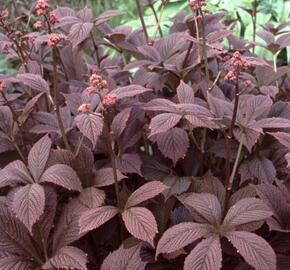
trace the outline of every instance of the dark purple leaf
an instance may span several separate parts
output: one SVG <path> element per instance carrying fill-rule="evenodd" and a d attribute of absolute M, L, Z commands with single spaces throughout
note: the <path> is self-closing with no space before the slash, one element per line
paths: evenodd
<path fill-rule="evenodd" d="M 183 222 L 172 227 L 167 230 L 162 236 L 158 243 L 156 251 L 156 257 L 161 253 L 170 253 L 176 251 L 205 236 L 210 232 L 212 226 L 205 224 L 201 224 L 190 222 Z"/>
<path fill-rule="evenodd" d="M 233 245 L 249 265 L 253 266 L 257 270 L 276 270 L 276 255 L 271 246 L 262 238 L 253 233 L 238 231 L 228 232 L 227 231 L 226 236 Z"/>
<path fill-rule="evenodd" d="M 101 207 L 84 211 L 79 220 L 80 229 L 80 233 L 82 233 L 90 231 L 99 227 L 111 219 L 120 212 L 118 210 L 116 207 L 112 206 L 103 206 Z"/>
<path fill-rule="evenodd" d="M 115 137 L 118 138 L 122 133 L 126 127 L 127 123 L 128 120 L 131 114 L 132 110 L 132 108 L 127 108 L 123 110 L 114 117 L 111 127 L 111 129 L 113 132 Z"/>
<path fill-rule="evenodd" d="M 132 247 L 126 248 L 122 244 L 118 249 L 110 253 L 104 260 L 100 269 L 101 270 L 117 270 L 116 267 L 118 267 L 118 270 L 129 270 L 133 269 L 144 270 L 147 263 L 143 261 L 142 260 L 140 255 L 141 245 L 136 245 Z"/>
<path fill-rule="evenodd" d="M 166 132 L 158 134 L 157 139 L 157 144 L 159 149 L 164 156 L 170 158 L 173 162 L 174 166 L 175 166 L 178 160 L 182 158 L 185 158 L 189 145 L 189 140 L 187 134 L 183 129 L 179 128 L 174 128 Z"/>
<path fill-rule="evenodd" d="M 128 86 L 120 87 L 110 92 L 110 94 L 115 95 L 116 95 L 118 100 L 121 99 L 130 97 L 134 97 L 134 96 L 142 94 L 148 92 L 152 91 L 152 89 L 150 89 L 143 87 L 139 85 L 130 85 Z"/>
<path fill-rule="evenodd" d="M 28 167 L 35 181 L 38 182 L 41 176 L 44 171 L 50 152 L 52 142 L 51 142 L 50 138 L 47 135 L 43 137 L 36 143 L 34 145 L 30 151 L 28 157 Z"/>
<path fill-rule="evenodd" d="M 160 133 L 166 132 L 176 126 L 180 120 L 181 120 L 182 116 L 177 114 L 171 113 L 162 113 L 164 114 L 160 114 L 151 119 L 151 122 L 149 127 L 151 131 L 150 136 Z"/>
<path fill-rule="evenodd" d="M 193 104 L 194 102 L 194 90 L 187 84 L 183 81 L 181 80 L 179 85 L 177 89 L 177 96 L 180 103 L 182 103 L 187 104 L 185 103 Z"/>
<path fill-rule="evenodd" d="M 122 218 L 128 231 L 136 238 L 147 242 L 154 246 L 154 238 L 157 233 L 158 233 L 158 229 L 157 224 L 155 218 L 151 212 L 147 209 L 142 207 L 133 207 L 126 210 L 122 213 Z"/>
<path fill-rule="evenodd" d="M 229 209 L 225 218 L 224 217 L 223 225 L 228 226 L 236 226 L 248 223 L 250 222 L 266 220 L 267 218 L 271 217 L 273 213 L 265 203 L 261 200 L 254 198 L 246 198 L 240 200 Z"/>
<path fill-rule="evenodd" d="M 218 199 L 215 195 L 207 193 L 192 193 L 191 195 L 187 196 L 185 200 L 183 202 L 184 205 L 189 207 L 192 208 L 212 225 L 217 225 L 221 223 L 222 212 L 220 203 Z"/>
<path fill-rule="evenodd" d="M 100 206 L 104 203 L 105 199 L 105 192 L 101 190 L 94 187 L 90 187 L 82 190 L 79 196 L 79 200 L 86 206 L 90 208 L 96 208 Z"/>
<path fill-rule="evenodd" d="M 164 191 L 169 188 L 169 187 L 158 181 L 153 181 L 148 183 L 147 183 L 142 186 L 133 192 L 127 200 L 125 208 L 129 208 L 133 206 L 135 206 L 141 203 L 142 202 L 152 198 L 156 196 Z"/>
<path fill-rule="evenodd" d="M 80 22 L 82 23 L 77 23 L 73 24 L 71 28 L 69 33 L 68 38 L 72 43 L 74 49 L 77 46 L 87 38 L 88 38 L 93 28 L 94 24 L 90 22 Z"/>
<path fill-rule="evenodd" d="M 81 191 L 82 188 L 81 183 L 75 171 L 70 167 L 66 165 L 62 164 L 57 164 L 50 167 L 45 171 L 41 177 L 39 182 L 42 183 L 52 183 L 72 191 Z"/>
<path fill-rule="evenodd" d="M 65 246 L 58 250 L 56 254 L 45 263 L 42 267 L 42 269 L 50 269 L 54 268 L 59 269 L 68 269 L 87 270 L 86 263 L 87 265 L 87 255 L 81 250 L 77 248 L 69 246 Z"/>
<path fill-rule="evenodd" d="M 111 168 L 104 168 L 97 171 L 94 178 L 93 185 L 96 187 L 100 187 L 112 185 L 114 182 L 114 176 L 113 169 Z M 117 180 L 120 181 L 125 178 L 126 178 L 118 169 L 117 171 Z"/>
<path fill-rule="evenodd" d="M 34 184 L 30 185 L 27 185 L 18 189 L 13 197 L 12 209 L 18 219 L 26 226 L 28 230 L 32 233 L 32 226 L 37 222 L 44 211 L 45 203 L 45 195 L 44 188 L 38 184 Z"/>
<path fill-rule="evenodd" d="M 49 85 L 40 75 L 29 73 L 23 73 L 25 74 L 21 74 L 17 75 L 17 79 L 21 82 L 33 89 L 41 92 L 45 92 L 45 93 L 49 94 Z"/>
<path fill-rule="evenodd" d="M 219 237 L 215 236 L 212 236 L 206 239 L 205 239 L 196 246 L 190 253 L 186 258 L 184 264 L 184 270 L 220 270 L 222 266 L 222 253 L 220 241 Z"/>
<path fill-rule="evenodd" d="M 117 168 L 123 173 L 136 173 L 140 175 L 141 175 L 141 168 L 142 162 L 140 158 L 137 154 L 123 154 L 117 161 Z"/>
<path fill-rule="evenodd" d="M 75 119 L 76 124 L 79 129 L 85 137 L 86 136 L 92 142 L 93 146 L 94 147 L 95 147 L 97 140 L 103 129 L 103 121 L 101 117 L 91 114 L 79 114 Z"/>

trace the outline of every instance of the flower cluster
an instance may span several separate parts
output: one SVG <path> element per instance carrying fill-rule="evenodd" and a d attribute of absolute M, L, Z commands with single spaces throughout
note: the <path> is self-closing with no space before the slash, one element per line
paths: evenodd
<path fill-rule="evenodd" d="M 6 83 L 4 81 L 0 80 L 0 92 L 4 91 L 7 87 Z"/>
<path fill-rule="evenodd" d="M 102 79 L 102 77 L 96 73 L 93 73 L 90 78 L 89 80 L 90 84 L 90 86 L 86 88 L 86 91 L 90 93 L 94 93 L 99 89 L 104 89 L 108 88 L 108 82 L 106 80 Z"/>
<path fill-rule="evenodd" d="M 228 60 L 227 64 L 230 70 L 228 72 L 225 76 L 225 80 L 232 81 L 236 80 L 240 72 L 251 67 L 251 64 L 245 59 L 241 56 L 240 52 L 236 51 L 237 52 L 234 52 L 232 57 Z"/>
<path fill-rule="evenodd" d="M 103 105 L 108 106 L 114 105 L 117 99 L 117 95 L 115 94 L 109 94 L 105 96 L 102 101 Z"/>
<path fill-rule="evenodd" d="M 48 37 L 48 41 L 47 43 L 49 47 L 54 47 L 61 41 L 65 39 L 65 35 L 61 34 L 53 33 L 51 35 L 50 33 Z"/>
<path fill-rule="evenodd" d="M 88 103 L 83 103 L 83 104 L 79 106 L 78 111 L 78 112 L 83 113 L 85 113 L 89 111 L 90 109 L 90 104 Z"/>
<path fill-rule="evenodd" d="M 42 27 L 43 29 L 43 22 L 41 21 L 37 21 L 33 24 L 33 28 L 37 30 L 41 29 Z"/>
<path fill-rule="evenodd" d="M 49 14 L 49 22 L 52 24 L 58 23 L 59 22 L 59 18 L 58 17 L 54 11 L 51 11 Z"/>
<path fill-rule="evenodd" d="M 47 10 L 49 6 L 47 0 L 38 0 L 35 7 L 35 11 L 38 16 L 45 15 L 47 12 Z"/>
<path fill-rule="evenodd" d="M 196 12 L 196 18 L 198 19 L 202 19 L 203 17 L 202 11 L 203 12 L 208 12 L 208 10 L 207 9 L 203 9 L 207 4 L 205 0 L 190 0 L 189 4 L 192 10 L 192 11 Z"/>

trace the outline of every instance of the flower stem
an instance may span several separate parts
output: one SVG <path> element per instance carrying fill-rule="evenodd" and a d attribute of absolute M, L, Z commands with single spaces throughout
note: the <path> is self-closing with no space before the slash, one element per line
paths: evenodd
<path fill-rule="evenodd" d="M 136 2 L 137 9 L 138 13 L 142 26 L 146 41 L 147 44 L 149 42 L 149 38 L 146 25 L 144 20 L 142 10 L 141 5 L 139 1 L 140 0 L 135 0 Z"/>

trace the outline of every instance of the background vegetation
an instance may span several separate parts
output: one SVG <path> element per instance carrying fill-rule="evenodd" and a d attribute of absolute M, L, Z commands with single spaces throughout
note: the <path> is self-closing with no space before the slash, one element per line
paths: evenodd
<path fill-rule="evenodd" d="M 290 12 L 290 0 L 208 0 L 208 8 L 210 12 L 223 11 L 227 12 L 226 18 L 230 27 L 234 29 L 237 37 L 249 40 L 253 40 L 253 15 L 252 13 L 253 5 L 257 5 L 257 18 L 256 16 L 257 31 L 261 30 L 266 23 L 278 24 L 284 22 L 289 22 Z M 112 21 L 112 25 L 126 24 L 130 26 L 134 29 L 140 27 L 140 21 L 137 15 L 135 0 L 112 0 L 108 1 L 104 0 L 52 0 L 51 2 L 60 5 L 67 5 L 73 8 L 77 5 L 80 8 L 87 6 L 93 9 L 95 15 L 100 14 L 106 10 L 111 9 L 117 9 L 124 12 L 123 17 L 118 17 Z M 155 26 L 157 18 L 161 17 L 161 26 L 164 33 L 168 30 L 171 23 L 171 18 L 179 11 L 185 9 L 189 9 L 188 4 L 188 0 L 143 0 L 143 4 L 145 9 L 145 14 L 144 18 L 147 25 Z M 31 4 L 33 0 L 4 0 L 0 5 L 0 10 L 7 8 L 14 15 L 23 14 Z M 9 73 L 14 72 L 13 66 L 9 65 L 5 56 L 0 54 L 0 73 Z M 290 47 L 279 53 L 279 61 L 285 64 L 290 63 Z M 270 60 L 272 59 L 272 55 L 266 50 L 258 47 L 256 53 L 260 56 Z M 156 14 L 154 15 L 152 7 L 149 3 L 152 3 Z M 255 40 L 260 41 L 260 37 L 255 37 Z M 163 8 L 162 2 L 167 2 Z M 288 27 L 290 30 L 290 22 Z"/>

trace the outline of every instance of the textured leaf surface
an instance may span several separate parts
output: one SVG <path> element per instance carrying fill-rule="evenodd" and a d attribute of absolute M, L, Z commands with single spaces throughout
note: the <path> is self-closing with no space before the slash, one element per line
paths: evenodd
<path fill-rule="evenodd" d="M 188 206 L 192 208 L 197 212 L 211 224 L 215 225 L 216 224 L 220 224 L 222 212 L 220 203 L 216 196 L 212 194 L 206 193 L 193 193 L 186 198 L 183 203 Z"/>
<path fill-rule="evenodd" d="M 62 187 L 69 190 L 76 191 L 81 191 L 82 187 L 81 188 L 81 183 L 75 171 L 70 167 L 66 165 L 62 164 L 57 164 L 48 168 L 43 174 L 40 180 L 41 183 L 47 182 L 48 183 L 52 183 Z"/>
<path fill-rule="evenodd" d="M 177 114 L 171 113 L 162 113 L 164 114 L 160 114 L 151 119 L 151 122 L 149 127 L 151 131 L 150 136 L 152 136 L 152 135 L 165 132 L 171 129 L 176 126 L 179 121 L 181 120 L 182 116 Z"/>
<path fill-rule="evenodd" d="M 33 180 L 26 166 L 22 161 L 17 160 L 10 163 L 0 171 L 0 187 L 4 187 L 13 184 L 23 183 L 26 184 L 33 183 Z"/>
<path fill-rule="evenodd" d="M 249 265 L 253 266 L 257 270 L 276 270 L 276 255 L 271 246 L 262 238 L 253 233 L 238 231 L 233 232 L 227 232 L 226 236 L 233 245 Z"/>
<path fill-rule="evenodd" d="M 103 119 L 98 116 L 91 114 L 79 114 L 75 119 L 76 124 L 79 129 L 82 133 L 85 136 L 92 142 L 93 146 L 94 147 L 95 147 L 98 137 L 102 132 L 103 126 Z"/>
<path fill-rule="evenodd" d="M 87 262 L 87 255 L 81 250 L 77 248 L 69 246 L 59 249 L 56 255 L 48 260 L 42 267 L 42 269 L 49 269 L 53 268 L 60 269 L 68 269 L 87 270 L 86 264 Z"/>
<path fill-rule="evenodd" d="M 284 118 L 274 117 L 272 118 L 268 118 L 262 119 L 258 121 L 255 123 L 255 127 L 266 128 L 290 128 L 290 120 Z"/>
<path fill-rule="evenodd" d="M 122 245 L 117 250 L 110 253 L 105 259 L 102 264 L 101 269 L 102 270 L 134 270 L 132 269 L 144 270 L 147 263 L 143 261 L 142 260 L 140 254 L 141 245 L 136 245 L 132 247 L 126 248 Z"/>
<path fill-rule="evenodd" d="M 101 190 L 94 187 L 90 187 L 82 190 L 81 194 L 80 192 L 79 200 L 86 206 L 90 208 L 94 208 L 98 207 L 104 203 L 105 197 L 105 192 Z"/>
<path fill-rule="evenodd" d="M 167 186 L 162 183 L 158 181 L 153 181 L 148 183 L 147 183 L 142 186 L 133 192 L 127 200 L 125 208 L 128 208 L 136 205 L 142 202 L 152 198 L 163 192 L 164 190 L 168 189 L 168 186 Z"/>
<path fill-rule="evenodd" d="M 47 82 L 39 75 L 30 73 L 23 73 L 25 74 L 21 74 L 17 75 L 17 78 L 23 83 L 33 89 L 42 92 L 49 93 L 49 86 Z"/>
<path fill-rule="evenodd" d="M 277 132 L 273 133 L 267 133 L 271 135 L 276 139 L 283 145 L 288 148 L 290 148 L 290 134 L 285 132 Z"/>
<path fill-rule="evenodd" d="M 16 193 L 14 194 L 13 199 L 12 208 L 17 218 L 26 226 L 28 230 L 32 233 L 32 226 L 37 222 L 44 211 L 45 201 L 45 194 L 44 189 L 41 185 L 37 184 L 33 184 L 31 185 L 27 185 L 18 189 Z"/>
<path fill-rule="evenodd" d="M 99 187 L 108 186 L 114 184 L 114 178 L 113 169 L 111 168 L 101 168 L 103 169 L 99 169 L 95 174 L 95 178 L 94 179 L 93 184 L 95 187 Z M 118 169 L 117 171 L 117 180 L 120 181 L 125 178 L 126 178 Z"/>
<path fill-rule="evenodd" d="M 110 92 L 110 94 L 115 94 L 117 97 L 117 99 L 121 99 L 130 97 L 134 97 L 134 96 L 142 94 L 146 92 L 151 92 L 152 90 L 153 89 L 146 88 L 139 85 L 136 85 L 132 84 L 132 85 L 121 87 L 118 88 Z"/>
<path fill-rule="evenodd" d="M 204 240 L 195 247 L 186 258 L 184 264 L 184 270 L 220 270 L 222 266 L 222 252 L 219 238 L 217 236 L 213 236 Z"/>
<path fill-rule="evenodd" d="M 194 90 L 187 84 L 183 81 L 181 80 L 179 85 L 177 89 L 177 96 L 180 103 L 182 103 L 187 104 L 185 103 L 193 104 L 194 102 Z"/>
<path fill-rule="evenodd" d="M 80 232 L 87 232 L 91 230 L 95 229 L 99 227 L 114 217 L 114 216 L 118 214 L 118 210 L 116 207 L 112 206 L 104 206 L 94 209 L 86 210 L 80 217 L 79 222 L 80 228 Z"/>
<path fill-rule="evenodd" d="M 136 238 L 147 242 L 154 246 L 154 242 L 153 241 L 155 236 L 158 231 L 157 224 L 155 218 L 151 212 L 147 209 L 142 207 L 133 207 L 126 210 L 122 213 L 122 218 L 128 231 Z"/>
<path fill-rule="evenodd" d="M 28 270 L 35 269 L 36 267 L 33 262 L 29 261 L 28 258 L 23 257 L 10 254 L 6 257 L 0 258 L 0 269 L 3 270 Z"/>
<path fill-rule="evenodd" d="M 11 212 L 3 202 L 0 202 L 0 240 L 1 238 L 0 245 L 0 251 L 12 253 L 20 255 L 24 255 L 30 257 L 33 253 L 35 256 L 36 252 L 34 247 L 30 236 L 27 229 L 25 227 L 20 221 L 16 219 L 15 215 Z"/>
<path fill-rule="evenodd" d="M 50 152 L 52 142 L 51 142 L 50 138 L 46 135 L 37 142 L 34 145 L 30 151 L 28 157 L 28 166 L 33 177 L 36 182 L 37 182 L 44 171 Z"/>
<path fill-rule="evenodd" d="M 201 224 L 190 222 L 183 222 L 172 227 L 167 230 L 162 236 L 158 243 L 156 252 L 156 256 L 161 253 L 170 253 L 176 251 L 205 236 L 209 233 L 211 226 L 206 224 Z"/>
<path fill-rule="evenodd" d="M 187 134 L 183 129 L 179 128 L 174 128 L 170 130 L 161 134 L 158 134 L 157 139 L 158 148 L 164 156 L 170 158 L 173 162 L 174 166 L 175 166 L 178 160 L 185 157 L 187 150 L 189 146 L 189 140 Z"/>
<path fill-rule="evenodd" d="M 259 221 L 264 220 L 272 216 L 272 212 L 269 208 L 262 200 L 254 198 L 246 198 L 240 200 L 230 208 L 225 218 L 224 219 L 223 224 L 231 226 L 235 226 L 255 221 Z"/>
<path fill-rule="evenodd" d="M 141 175 L 141 168 L 142 162 L 138 154 L 123 154 L 117 161 L 117 168 L 123 173 L 136 173 L 140 175 Z"/>
<path fill-rule="evenodd" d="M 132 111 L 132 108 L 127 108 L 123 110 L 114 117 L 111 128 L 114 134 L 114 136 L 119 137 L 122 133 L 126 127 L 126 125 Z"/>
<path fill-rule="evenodd" d="M 75 23 L 71 28 L 68 37 L 69 41 L 70 39 L 74 48 L 75 47 L 85 40 L 89 36 L 91 31 L 93 27 L 93 23 L 88 22 L 84 23 L 80 22 L 82 23 Z"/>
<path fill-rule="evenodd" d="M 66 205 L 61 214 L 53 235 L 53 250 L 55 251 L 60 248 L 68 245 L 81 238 L 84 234 L 80 232 L 79 222 L 79 218 L 83 212 L 87 209 L 84 205 L 80 203 L 78 199 L 73 199 Z"/>

